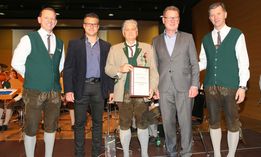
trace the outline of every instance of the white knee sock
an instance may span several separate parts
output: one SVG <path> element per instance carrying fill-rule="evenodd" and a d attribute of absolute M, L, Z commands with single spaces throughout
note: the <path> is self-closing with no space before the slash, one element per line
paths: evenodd
<path fill-rule="evenodd" d="M 228 131 L 227 136 L 227 140 L 229 149 L 229 153 L 228 153 L 227 157 L 234 157 L 235 155 L 235 154 L 237 147 L 239 139 L 239 131 L 235 132 L 232 132 Z"/>
<path fill-rule="evenodd" d="M 52 157 L 53 150 L 54 146 L 55 138 L 55 131 L 54 133 L 50 133 L 44 132 L 44 136 L 45 148 L 45 157 Z"/>
<path fill-rule="evenodd" d="M 6 115 L 4 123 L 4 125 L 8 125 L 9 122 L 12 116 L 12 112 L 13 114 L 12 109 L 6 109 Z"/>
<path fill-rule="evenodd" d="M 157 137 L 157 124 L 153 124 L 151 125 L 150 125 L 148 129 L 149 131 L 149 136 Z"/>
<path fill-rule="evenodd" d="M 148 154 L 148 146 L 149 136 L 148 129 L 140 129 L 138 128 L 137 132 L 139 141 L 141 146 L 141 156 L 144 157 L 149 157 Z"/>
<path fill-rule="evenodd" d="M 210 135 L 214 151 L 214 157 L 221 157 L 220 146 L 222 134 L 221 132 L 221 128 L 217 128 L 219 129 L 210 129 Z"/>
<path fill-rule="evenodd" d="M 26 155 L 26 157 L 34 157 L 34 153 L 36 141 L 36 136 L 30 136 L 24 135 L 24 144 Z"/>
<path fill-rule="evenodd" d="M 75 110 L 71 109 L 69 111 L 71 121 L 71 125 L 74 125 L 75 124 L 74 111 Z"/>
<path fill-rule="evenodd" d="M 121 130 L 120 128 L 120 138 L 121 144 L 123 148 L 124 157 L 129 157 L 129 146 L 131 138 L 131 133 L 130 129 L 126 130 Z"/>

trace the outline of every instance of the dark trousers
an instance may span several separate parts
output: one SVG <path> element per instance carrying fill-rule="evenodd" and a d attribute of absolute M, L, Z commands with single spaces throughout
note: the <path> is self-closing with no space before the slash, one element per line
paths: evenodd
<path fill-rule="evenodd" d="M 92 157 L 97 157 L 101 153 L 102 139 L 102 119 L 104 108 L 104 100 L 101 93 L 101 89 L 100 84 L 99 82 L 95 83 L 88 83 L 86 82 L 84 86 L 84 91 L 83 96 L 80 100 L 76 100 L 75 103 L 74 110 L 75 108 L 75 129 L 74 133 L 75 141 L 75 156 L 78 157 L 84 157 L 85 155 L 84 147 L 85 141 L 85 127 L 87 119 L 86 113 L 87 113 L 88 108 L 90 108 L 92 119 Z"/>

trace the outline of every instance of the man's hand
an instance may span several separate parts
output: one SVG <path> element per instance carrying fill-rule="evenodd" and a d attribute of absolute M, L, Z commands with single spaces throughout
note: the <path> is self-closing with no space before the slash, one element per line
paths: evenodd
<path fill-rule="evenodd" d="M 245 89 L 239 88 L 238 89 L 236 93 L 235 99 L 237 102 L 236 103 L 238 104 L 243 102 L 245 98 Z"/>
<path fill-rule="evenodd" d="M 158 90 L 157 90 L 154 92 L 153 99 L 156 100 L 160 99 L 160 95 Z"/>
<path fill-rule="evenodd" d="M 126 63 L 121 66 L 120 67 L 119 72 L 124 73 L 125 73 L 129 72 L 133 70 L 133 66 L 129 64 Z"/>
<path fill-rule="evenodd" d="M 149 95 L 148 99 L 151 99 L 152 98 L 154 93 L 153 90 L 150 89 L 149 91 Z"/>
<path fill-rule="evenodd" d="M 75 98 L 74 100 L 74 93 L 73 92 L 69 92 L 65 94 L 66 101 L 69 102 L 74 102 Z"/>
<path fill-rule="evenodd" d="M 198 94 L 198 87 L 194 86 L 191 86 L 189 90 L 189 98 L 193 98 L 197 96 Z"/>
<path fill-rule="evenodd" d="M 108 100 L 109 102 L 107 103 L 113 103 L 114 101 L 114 94 L 112 93 L 109 94 L 109 99 Z"/>

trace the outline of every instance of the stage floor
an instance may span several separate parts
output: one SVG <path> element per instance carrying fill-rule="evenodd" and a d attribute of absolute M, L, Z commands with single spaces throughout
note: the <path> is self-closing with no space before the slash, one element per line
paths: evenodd
<path fill-rule="evenodd" d="M 249 118 L 241 117 L 242 126 L 245 143 L 241 139 L 237 150 L 236 157 L 259 157 L 261 153 L 261 122 Z M 0 133 L 0 151 L 1 157 L 25 157 L 24 149 L 23 145 L 21 127 L 14 116 L 9 126 L 9 130 Z M 54 150 L 54 157 L 73 157 L 74 155 L 73 131 L 71 129 L 70 121 L 68 112 L 61 113 L 59 124 L 61 131 L 57 133 L 56 139 L 57 138 Z M 193 157 L 202 157 L 206 156 L 206 152 L 200 139 L 196 132 L 194 132 L 193 139 Z M 208 123 L 206 119 L 203 124 L 199 127 L 203 132 L 203 136 L 210 156 L 212 156 L 213 152 L 208 130 Z M 161 147 L 156 147 L 155 144 L 149 144 L 149 153 L 150 157 L 163 157 L 167 156 L 166 154 L 164 145 L 159 146 Z M 36 157 L 44 157 L 44 143 L 42 139 L 43 137 L 43 130 L 39 129 L 37 136 L 38 140 L 36 150 Z M 132 152 L 132 157 L 140 157 L 140 152 L 139 143 L 135 132 L 133 135 L 131 143 L 130 148 Z M 91 136 L 91 127 L 90 122 L 86 127 L 86 156 L 89 157 L 90 156 Z M 221 145 L 222 152 L 222 156 L 226 156 L 228 150 L 227 146 L 225 126 L 222 126 L 223 131 L 222 146 Z M 112 116 L 111 127 L 111 134 L 114 129 L 117 132 L 118 125 L 117 116 Z M 120 143 L 117 137 L 117 156 L 123 156 Z M 106 136 L 107 120 L 105 115 L 104 122 L 104 134 Z M 163 137 L 161 142 L 164 143 L 164 139 Z"/>

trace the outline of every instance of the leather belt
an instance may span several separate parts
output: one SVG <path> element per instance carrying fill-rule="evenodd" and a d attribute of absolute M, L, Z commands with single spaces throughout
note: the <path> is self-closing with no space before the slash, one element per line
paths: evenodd
<path fill-rule="evenodd" d="M 85 83 L 89 83 L 92 84 L 100 82 L 100 78 L 96 78 L 92 77 L 91 78 L 87 78 L 85 79 Z"/>

